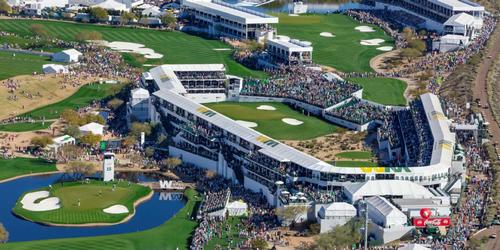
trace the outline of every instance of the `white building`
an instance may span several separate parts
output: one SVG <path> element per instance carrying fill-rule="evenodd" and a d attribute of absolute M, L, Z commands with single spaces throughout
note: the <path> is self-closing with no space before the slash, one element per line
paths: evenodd
<path fill-rule="evenodd" d="M 447 35 L 441 36 L 438 41 L 433 41 L 432 45 L 432 49 L 441 52 L 446 52 L 453 51 L 466 47 L 469 43 L 469 37 L 460 35 L 448 34 Z"/>
<path fill-rule="evenodd" d="M 99 135 L 103 135 L 104 133 L 104 125 L 99 124 L 99 123 L 92 122 L 90 123 L 79 127 L 80 133 L 83 135 L 90 134 Z"/>
<path fill-rule="evenodd" d="M 324 233 L 332 230 L 338 226 L 342 226 L 357 215 L 357 211 L 355 207 L 349 203 L 341 202 L 336 202 L 322 206 L 320 205 L 316 215 L 317 221 L 320 225 L 320 233 Z"/>
<path fill-rule="evenodd" d="M 399 198 L 413 198 L 418 199 L 431 198 L 435 196 L 427 189 L 423 186 L 416 183 L 410 181 L 396 180 L 371 180 L 366 182 L 358 183 L 354 183 L 345 185 L 343 190 L 344 194 L 351 203 L 355 203 L 357 201 L 367 197 L 378 196 L 390 197 Z"/>
<path fill-rule="evenodd" d="M 432 212 L 433 216 L 437 216 L 439 217 L 443 216 L 448 217 L 451 213 L 451 207 L 449 202 L 443 202 L 443 200 L 438 198 L 429 198 L 425 199 L 393 199 L 392 201 L 402 212 L 406 214 L 408 218 L 421 217 L 420 212 L 421 208 L 429 208 Z"/>
<path fill-rule="evenodd" d="M 68 67 L 63 65 L 55 64 L 44 64 L 42 67 L 43 73 L 46 74 L 54 74 L 58 73 L 65 74 L 69 72 Z"/>
<path fill-rule="evenodd" d="M 161 12 L 159 7 L 155 6 L 151 6 L 151 7 L 145 9 L 141 11 L 142 16 L 151 17 L 158 17 L 162 15 L 163 13 Z"/>
<path fill-rule="evenodd" d="M 274 30 L 270 25 L 278 22 L 278 18 L 263 13 L 240 7 L 235 6 L 221 1 L 211 0 L 182 0 L 182 6 L 183 12 L 189 17 L 191 24 L 201 31 L 203 31 L 213 36 L 231 37 L 238 39 L 248 39 L 262 41 L 262 40 L 272 38 L 274 34 Z"/>
<path fill-rule="evenodd" d="M 93 7 L 99 7 L 108 10 L 124 11 L 128 11 L 131 9 L 127 7 L 127 5 L 118 1 L 112 0 L 106 0 L 104 1 L 90 6 Z"/>
<path fill-rule="evenodd" d="M 72 137 L 68 135 L 64 135 L 64 136 L 57 137 L 53 139 L 53 143 L 50 145 L 48 145 L 48 147 L 54 149 L 54 150 L 57 154 L 58 149 L 63 146 L 66 145 L 74 145 L 76 141 L 75 138 Z"/>
<path fill-rule="evenodd" d="M 291 10 L 291 14 L 302 14 L 307 13 L 308 7 L 308 5 L 303 3 L 302 1 L 297 1 L 299 2 L 293 2 L 293 5 Z"/>
<path fill-rule="evenodd" d="M 80 58 L 83 54 L 75 49 L 69 49 L 56 53 L 54 53 L 52 57 L 52 61 L 68 63 L 73 63 L 78 62 Z"/>
<path fill-rule="evenodd" d="M 129 102 L 128 109 L 128 113 L 131 120 L 135 120 L 143 122 L 148 120 L 149 119 L 150 111 L 150 96 L 149 92 L 145 89 L 141 88 L 136 88 L 131 91 L 131 98 Z"/>
<path fill-rule="evenodd" d="M 305 41 L 300 41 L 296 39 L 291 39 L 287 37 L 283 36 L 279 36 L 275 39 L 269 39 L 267 42 L 267 51 L 269 58 L 270 63 L 277 64 L 284 64 L 288 65 L 293 64 L 312 64 L 312 56 L 313 48 L 311 42 Z"/>
<path fill-rule="evenodd" d="M 103 167 L 103 181 L 107 182 L 108 181 L 113 181 L 114 179 L 114 172 L 115 156 L 114 154 L 109 152 L 105 152 L 104 154 Z"/>

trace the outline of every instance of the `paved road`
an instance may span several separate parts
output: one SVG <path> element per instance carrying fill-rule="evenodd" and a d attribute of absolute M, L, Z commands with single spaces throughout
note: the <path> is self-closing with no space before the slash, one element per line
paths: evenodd
<path fill-rule="evenodd" d="M 474 99 L 478 98 L 481 104 L 488 103 L 488 106 L 493 106 L 488 102 L 487 83 L 487 78 L 488 72 L 497 56 L 500 52 L 500 29 L 497 25 L 497 30 L 493 33 L 496 38 L 496 41 L 493 46 L 486 52 L 486 56 L 484 60 L 481 64 L 478 70 L 475 81 L 474 95 Z M 494 118 L 491 108 L 487 109 L 482 109 L 482 112 L 485 119 L 490 123 L 489 128 L 490 133 L 492 136 L 492 140 L 497 143 L 500 143 L 500 127 L 498 122 Z M 495 226 L 482 231 L 473 237 L 480 238 L 496 233 L 499 237 L 500 235 L 500 226 Z M 496 250 L 500 249 L 500 238 L 494 239 L 489 239 L 486 246 L 486 250 Z"/>

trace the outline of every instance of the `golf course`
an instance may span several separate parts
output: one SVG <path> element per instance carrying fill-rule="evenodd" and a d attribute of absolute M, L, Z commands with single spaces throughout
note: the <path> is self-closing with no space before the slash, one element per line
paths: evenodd
<path fill-rule="evenodd" d="M 406 82 L 397 79 L 389 78 L 382 78 L 369 77 L 365 78 L 348 78 L 347 80 L 363 86 L 363 99 L 379 103 L 384 105 L 405 106 L 406 104 L 406 100 L 404 96 L 405 91 L 407 86 Z"/>
<path fill-rule="evenodd" d="M 232 119 L 237 120 L 255 123 L 257 125 L 254 129 L 272 138 L 279 140 L 306 140 L 333 133 L 337 130 L 337 127 L 314 116 L 308 116 L 301 113 L 282 103 L 272 102 L 243 103 L 233 102 L 222 102 L 218 103 L 209 103 L 204 105 L 227 116 Z M 294 119 L 303 123 L 296 125 L 288 124 L 282 120 L 287 118 Z M 262 110 L 257 108 L 261 106 L 270 106 L 276 110 Z"/>
<path fill-rule="evenodd" d="M 59 200 L 59 204 L 50 204 L 43 207 L 44 211 L 38 211 L 39 207 L 44 205 L 44 200 L 40 198 L 36 199 L 33 204 L 25 204 L 25 197 L 26 197 L 36 192 L 28 192 L 21 198 L 12 211 L 17 215 L 21 217 L 34 222 L 52 224 L 62 224 L 81 225 L 97 223 L 119 223 L 135 212 L 136 202 L 149 196 L 152 192 L 150 188 L 137 184 L 125 182 L 118 182 L 108 183 L 93 180 L 88 182 L 81 182 L 57 183 L 44 190 L 35 190 L 38 191 L 49 191 L 50 197 L 54 197 Z M 115 206 L 120 206 L 121 210 L 117 210 Z M 116 209 L 105 210 L 111 207 Z"/>
<path fill-rule="evenodd" d="M 0 81 L 14 76 L 21 75 L 27 75 L 31 74 L 35 72 L 39 73 L 42 72 L 42 65 L 46 64 L 51 63 L 49 57 L 34 55 L 25 54 L 0 51 Z"/>
<path fill-rule="evenodd" d="M 57 169 L 54 163 L 48 162 L 42 159 L 36 158 L 18 158 L 6 159 L 0 158 L 0 181 L 19 176 L 29 174 L 49 172 L 56 171 Z"/>

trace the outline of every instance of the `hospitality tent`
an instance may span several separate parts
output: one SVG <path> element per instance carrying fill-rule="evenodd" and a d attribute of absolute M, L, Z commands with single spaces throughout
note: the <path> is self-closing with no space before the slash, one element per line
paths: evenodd
<path fill-rule="evenodd" d="M 241 201 L 235 201 L 228 204 L 227 209 L 229 216 L 240 216 L 247 215 L 248 206 L 245 202 Z"/>
<path fill-rule="evenodd" d="M 435 196 L 427 189 L 423 186 L 418 184 L 411 181 L 399 180 L 370 180 L 370 181 L 359 183 L 348 184 L 343 187 L 343 192 L 351 203 L 355 203 L 356 201 L 364 198 L 365 197 L 370 197 L 378 195 L 386 197 L 409 198 L 431 198 Z"/>
<path fill-rule="evenodd" d="M 103 125 L 93 122 L 90 123 L 79 127 L 79 129 L 82 134 L 83 135 L 91 133 L 92 134 L 99 135 L 103 135 L 104 125 Z"/>
<path fill-rule="evenodd" d="M 43 73 L 46 74 L 53 74 L 60 73 L 65 74 L 69 72 L 67 66 L 55 64 L 44 64 L 42 67 Z"/>
<path fill-rule="evenodd" d="M 129 9 L 125 4 L 112 0 L 107 0 L 105 1 L 100 3 L 92 6 L 93 7 L 100 7 L 107 10 L 125 11 L 129 11 Z"/>
<path fill-rule="evenodd" d="M 430 248 L 425 247 L 419 244 L 409 244 L 407 245 L 406 245 L 402 247 L 398 248 L 398 250 L 430 250 Z"/>
<path fill-rule="evenodd" d="M 52 57 L 52 61 L 69 63 L 78 62 L 80 58 L 83 54 L 78 51 L 74 49 L 69 49 L 56 53 L 54 53 Z"/>

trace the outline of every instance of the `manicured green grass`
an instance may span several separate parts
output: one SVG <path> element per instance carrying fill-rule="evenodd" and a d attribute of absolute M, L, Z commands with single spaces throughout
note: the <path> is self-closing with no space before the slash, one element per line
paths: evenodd
<path fill-rule="evenodd" d="M 294 110 L 285 104 L 274 102 L 267 103 L 263 102 L 248 103 L 228 102 L 222 102 L 218 103 L 210 103 L 205 105 L 210 108 L 227 116 L 232 119 L 254 122 L 258 124 L 254 129 L 272 138 L 280 140 L 306 140 L 333 133 L 336 131 L 337 127 L 313 116 L 307 116 Z M 282 122 L 282 118 L 293 118 L 303 122 L 303 124 L 295 126 Z M 276 111 L 256 110 L 260 105 L 269 105 L 275 107 Z"/>
<path fill-rule="evenodd" d="M 335 165 L 335 166 L 342 167 L 377 167 L 378 165 L 378 164 L 374 162 L 360 161 L 336 161 L 331 163 Z"/>
<path fill-rule="evenodd" d="M 49 57 L 16 53 L 15 54 L 11 52 L 0 51 L 0 80 L 6 79 L 14 76 L 21 75 L 28 75 L 34 72 L 38 73 L 42 72 L 42 65 L 45 64 L 50 63 L 50 59 Z"/>
<path fill-rule="evenodd" d="M 404 95 L 407 85 L 404 81 L 396 79 L 390 78 L 349 78 L 346 80 L 349 80 L 362 86 L 363 86 L 363 99 L 369 100 L 375 102 L 386 105 L 405 106 L 406 102 Z"/>
<path fill-rule="evenodd" d="M 0 131 L 13 132 L 18 132 L 33 131 L 46 129 L 50 127 L 50 125 L 54 122 L 50 121 L 49 121 L 44 123 L 40 122 L 33 122 L 35 123 L 27 122 L 17 123 L 2 125 L 0 125 Z"/>
<path fill-rule="evenodd" d="M 121 85 L 111 84 L 91 84 L 83 86 L 75 93 L 69 97 L 59 102 L 42 107 L 39 108 L 21 115 L 19 116 L 28 116 L 32 117 L 36 119 L 40 118 L 45 117 L 45 119 L 54 119 L 59 118 L 61 112 L 67 109 L 76 109 L 88 105 L 94 101 L 100 100 L 113 94 L 114 94 Z"/>
<path fill-rule="evenodd" d="M 54 163 L 51 163 L 41 159 L 35 158 L 14 158 L 12 159 L 0 159 L 0 180 L 3 180 L 14 177 L 28 174 L 37 173 L 56 171 L 57 169 Z"/>
<path fill-rule="evenodd" d="M 294 39 L 306 40 L 312 42 L 313 49 L 313 61 L 319 64 L 333 67 L 344 72 L 372 72 L 369 62 L 372 57 L 385 52 L 375 49 L 379 46 L 366 46 L 360 44 L 360 40 L 379 38 L 386 41 L 380 46 L 393 46 L 393 41 L 391 37 L 387 35 L 379 28 L 373 25 L 366 24 L 362 24 L 351 18 L 345 15 L 339 14 L 322 15 L 316 14 L 312 15 L 290 16 L 283 14 L 275 14 L 279 19 L 279 24 L 276 25 L 279 34 L 289 36 Z M 375 32 L 362 33 L 354 29 L 354 27 L 365 25 L 375 28 Z M 335 35 L 335 37 L 324 37 L 320 36 L 320 32 L 329 32 Z"/>
<path fill-rule="evenodd" d="M 61 202 L 61 208 L 56 210 L 40 212 L 35 212 L 23 209 L 20 201 L 24 195 L 20 197 L 13 211 L 16 214 L 30 220 L 35 222 L 65 224 L 107 223 L 114 223 L 119 222 L 135 211 L 133 203 L 141 198 L 146 196 L 151 192 L 151 188 L 136 184 L 132 184 L 129 186 L 127 182 L 113 182 L 117 187 L 113 190 L 113 184 L 100 181 L 90 181 L 92 182 L 82 184 L 81 182 L 63 183 L 54 184 L 51 190 L 48 188 L 43 189 L 51 192 L 51 197 L 58 197 Z M 118 204 L 128 207 L 129 213 L 117 214 L 109 214 L 102 211 L 104 209 Z M 80 200 L 80 206 L 78 206 L 78 200 Z"/>
<path fill-rule="evenodd" d="M 216 48 L 229 48 L 227 45 L 217 40 L 209 40 L 175 31 L 171 32 L 163 31 L 118 27 L 50 21 L 30 20 L 0 20 L 0 30 L 17 33 L 23 35 L 32 35 L 28 28 L 33 24 L 43 24 L 50 35 L 61 39 L 70 40 L 74 40 L 76 34 L 82 31 L 95 31 L 99 32 L 103 35 L 103 39 L 110 41 L 120 41 L 133 42 L 143 44 L 159 53 L 165 56 L 161 59 L 161 63 L 174 64 L 198 63 L 202 64 L 213 63 L 224 63 L 230 75 L 249 76 L 261 78 L 265 76 L 264 72 L 251 70 L 245 67 L 233 60 L 231 51 L 215 51 Z M 150 63 L 149 60 L 145 63 Z"/>
<path fill-rule="evenodd" d="M 189 239 L 198 223 L 189 219 L 194 211 L 196 203 L 200 201 L 195 190 L 189 189 L 184 193 L 188 200 L 186 205 L 180 211 L 164 224 L 155 228 L 139 232 L 92 237 L 87 237 L 60 239 L 0 244 L 0 249 L 19 250 L 27 249 L 28 250 L 61 250 L 65 249 L 82 250 L 125 250 L 134 249 L 163 250 L 188 249 L 189 245 Z"/>
<path fill-rule="evenodd" d="M 238 227 L 238 224 L 243 224 L 241 223 L 242 217 L 229 217 L 222 225 L 223 230 L 221 239 L 215 234 L 210 241 L 206 244 L 205 249 L 216 249 L 216 246 L 221 247 L 225 249 L 235 249 L 237 244 L 245 240 L 239 236 L 239 232 L 242 226 Z M 229 240 L 232 239 L 233 243 L 231 245 Z M 230 231 L 226 230 L 229 225 Z"/>
<path fill-rule="evenodd" d="M 371 159 L 372 157 L 372 153 L 368 151 L 349 151 L 345 152 L 337 153 L 335 156 L 339 158 L 350 159 Z"/>

